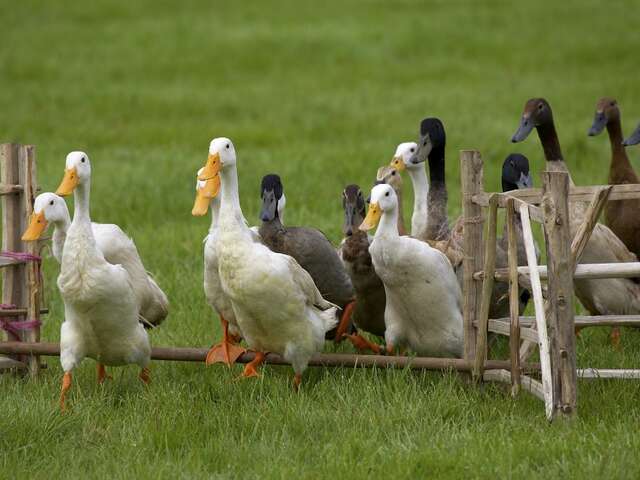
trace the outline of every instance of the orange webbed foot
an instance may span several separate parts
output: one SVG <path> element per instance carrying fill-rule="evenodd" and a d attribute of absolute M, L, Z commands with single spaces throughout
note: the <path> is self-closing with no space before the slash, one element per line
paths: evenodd
<path fill-rule="evenodd" d="M 63 413 L 66 411 L 66 395 L 70 388 L 72 384 L 72 376 L 71 372 L 65 372 L 62 381 L 60 397 L 59 402 L 60 408 Z"/>
<path fill-rule="evenodd" d="M 351 301 L 345 306 L 340 319 L 336 332 L 334 339 L 334 343 L 340 343 L 344 338 L 346 334 L 349 329 L 350 322 L 353 311 L 355 307 L 355 301 Z"/>
<path fill-rule="evenodd" d="M 106 370 L 104 365 L 98 362 L 97 367 L 97 380 L 98 384 L 103 384 L 105 380 L 112 380 L 112 377 L 106 373 Z"/>
<path fill-rule="evenodd" d="M 356 334 L 347 334 L 346 336 L 351 342 L 356 349 L 360 352 L 371 351 L 376 354 L 381 354 L 381 347 L 375 343 L 371 342 L 362 336 L 358 333 Z"/>
<path fill-rule="evenodd" d="M 252 361 L 245 365 L 241 378 L 259 377 L 260 375 L 257 369 L 264 362 L 265 358 L 265 353 L 261 352 L 256 352 L 255 357 Z"/>
<path fill-rule="evenodd" d="M 230 342 L 223 342 L 213 346 L 207 354 L 205 361 L 206 365 L 210 365 L 216 363 L 223 363 L 230 367 L 234 364 L 240 356 L 246 352 L 246 349 L 240 346 Z"/>
<path fill-rule="evenodd" d="M 296 373 L 294 377 L 293 386 L 295 392 L 299 392 L 300 386 L 302 382 L 302 374 L 298 373 Z"/>
<path fill-rule="evenodd" d="M 617 327 L 613 327 L 611 331 L 610 338 L 611 343 L 616 350 L 620 350 L 621 348 L 621 333 L 619 328 Z"/>

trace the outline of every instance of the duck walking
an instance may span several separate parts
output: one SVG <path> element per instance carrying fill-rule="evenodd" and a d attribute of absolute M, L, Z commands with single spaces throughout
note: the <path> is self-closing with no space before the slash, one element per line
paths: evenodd
<path fill-rule="evenodd" d="M 138 320 L 139 305 L 134 292 L 132 275 L 122 266 L 109 263 L 97 246 L 90 219 L 90 190 L 91 166 L 87 153 L 76 151 L 67 155 L 65 174 L 56 194 L 64 196 L 74 193 L 74 215 L 65 240 L 61 260 L 61 269 L 57 283 L 64 303 L 65 319 L 61 326 L 60 359 L 64 371 L 60 399 L 60 408 L 65 409 L 66 395 L 72 384 L 72 370 L 86 357 L 95 359 L 98 363 L 98 377 L 101 382 L 105 376 L 104 365 L 113 366 L 136 364 L 141 367 L 140 379 L 147 384 L 150 380 L 149 368 L 151 348 L 147 333 Z"/>
<path fill-rule="evenodd" d="M 310 275 L 290 256 L 274 252 L 254 238 L 246 223 L 240 207 L 237 172 L 237 160 L 234 145 L 228 138 L 221 137 L 210 141 L 208 162 L 198 179 L 207 180 L 219 175 L 221 184 L 221 199 L 219 222 L 218 265 L 223 291 L 230 298 L 235 316 L 245 341 L 256 353 L 255 358 L 245 366 L 243 377 L 258 376 L 257 368 L 264 362 L 266 352 L 278 353 L 291 363 L 295 373 L 294 386 L 298 388 L 310 357 L 323 348 L 325 333 L 335 327 L 337 307 L 324 299 L 315 285 Z"/>
<path fill-rule="evenodd" d="M 395 348 L 407 346 L 422 356 L 461 357 L 463 350 L 463 327 L 461 290 L 450 262 L 442 252 L 417 239 L 399 236 L 397 225 L 397 198 L 392 187 L 382 183 L 371 190 L 371 203 L 367 214 L 360 228 L 365 231 L 378 227 L 369 249 L 375 270 L 383 282 L 386 294 L 385 319 L 385 337 L 388 353 L 393 352 Z"/>

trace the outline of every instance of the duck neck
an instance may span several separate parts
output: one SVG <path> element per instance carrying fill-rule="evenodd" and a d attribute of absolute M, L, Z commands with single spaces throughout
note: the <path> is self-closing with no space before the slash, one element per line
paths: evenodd
<path fill-rule="evenodd" d="M 429 179 L 430 183 L 427 203 L 428 207 L 428 217 L 429 221 L 428 230 L 428 237 L 434 239 L 438 239 L 443 236 L 448 236 L 448 218 L 447 211 L 448 197 L 445 176 L 445 148 L 443 144 L 433 148 L 428 157 L 429 169 Z"/>
<path fill-rule="evenodd" d="M 553 120 L 547 123 L 543 124 L 536 127 L 543 149 L 547 165 L 547 171 L 561 171 L 570 173 L 563 158 L 559 141 L 559 140 Z M 572 178 L 570 177 L 570 184 L 574 185 Z"/>
<path fill-rule="evenodd" d="M 220 211 L 220 224 L 230 227 L 235 227 L 239 229 L 247 229 L 242 213 L 239 199 L 237 171 L 236 166 L 233 165 L 221 170 L 220 174 L 221 178 Z"/>
<path fill-rule="evenodd" d="M 428 214 L 427 210 L 429 190 L 429 184 L 425 168 L 421 166 L 417 168 L 407 169 L 412 182 L 414 194 L 413 217 L 420 216 L 424 219 Z"/>
<path fill-rule="evenodd" d="M 391 211 L 383 212 L 377 229 L 374 237 L 375 239 L 385 237 L 399 237 L 398 226 L 398 211 L 397 207 Z"/>
<path fill-rule="evenodd" d="M 397 222 L 399 234 L 404 236 L 406 233 L 403 210 L 403 202 L 402 193 L 401 189 L 397 189 L 396 193 L 398 205 L 398 218 Z"/>
<path fill-rule="evenodd" d="M 635 173 L 631 165 L 623 145 L 623 137 L 620 117 L 618 117 L 608 122 L 606 126 L 608 132 L 612 155 L 611 160 L 609 179 L 609 183 L 619 183 L 622 181 L 628 181 L 636 177 Z"/>
<path fill-rule="evenodd" d="M 74 214 L 72 223 L 76 225 L 80 223 L 90 225 L 90 190 L 89 181 L 79 183 L 74 191 Z"/>
<path fill-rule="evenodd" d="M 64 220 L 57 221 L 53 223 L 54 231 L 52 237 L 52 252 L 55 259 L 59 262 L 61 261 L 64 244 L 66 240 L 67 235 L 67 231 L 69 227 L 71 219 L 67 218 Z"/>
<path fill-rule="evenodd" d="M 221 202 L 219 197 L 216 197 L 211 200 L 210 204 L 211 212 L 211 222 L 209 232 L 212 232 L 218 229 L 219 224 L 220 210 L 220 204 Z"/>

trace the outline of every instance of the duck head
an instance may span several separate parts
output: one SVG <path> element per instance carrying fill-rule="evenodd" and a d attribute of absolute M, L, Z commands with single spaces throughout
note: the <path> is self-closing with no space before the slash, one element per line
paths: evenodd
<path fill-rule="evenodd" d="M 506 192 L 518 189 L 531 188 L 533 184 L 530 174 L 528 158 L 523 155 L 516 153 L 512 153 L 503 161 L 502 176 L 502 188 L 503 192 Z"/>
<path fill-rule="evenodd" d="M 604 97 L 599 100 L 596 105 L 596 111 L 594 117 L 593 123 L 588 132 L 588 136 L 595 136 L 601 133 L 606 126 L 611 122 L 619 121 L 620 117 L 620 112 L 616 99 L 609 97 Z"/>
<path fill-rule="evenodd" d="M 410 163 L 416 164 L 422 163 L 430 159 L 432 151 L 444 151 L 446 144 L 446 135 L 443 124 L 439 118 L 432 117 L 421 120 L 419 141 L 417 143 L 417 150 L 410 159 Z M 439 156 L 443 158 L 444 154 Z"/>
<path fill-rule="evenodd" d="M 46 192 L 37 196 L 34 202 L 34 206 L 28 227 L 22 237 L 22 241 L 34 241 L 39 239 L 46 230 L 49 223 L 54 224 L 58 224 L 69 223 L 70 219 L 68 208 L 63 198 L 51 192 Z"/>
<path fill-rule="evenodd" d="M 62 196 L 68 196 L 75 190 L 78 185 L 90 182 L 91 168 L 89 157 L 85 152 L 79 151 L 75 151 L 68 154 L 66 158 L 65 171 L 63 179 L 56 191 L 56 194 Z"/>
<path fill-rule="evenodd" d="M 640 124 L 639 124 L 634 131 L 631 136 L 624 140 L 623 143 L 624 146 L 628 146 L 635 145 L 639 143 L 640 143 Z"/>
<path fill-rule="evenodd" d="M 410 169 L 420 168 L 417 162 L 412 162 L 412 159 L 415 155 L 418 149 L 418 145 L 414 142 L 404 142 L 397 146 L 395 153 L 389 166 L 400 172 L 407 168 Z"/>
<path fill-rule="evenodd" d="M 352 184 L 345 187 L 342 196 L 342 203 L 345 217 L 343 227 L 343 232 L 345 236 L 352 236 L 354 232 L 362 223 L 365 217 L 366 209 L 363 193 L 358 185 Z"/>
<path fill-rule="evenodd" d="M 261 190 L 262 206 L 260 215 L 260 219 L 264 222 L 272 221 L 276 218 L 282 219 L 282 216 L 286 202 L 286 198 L 284 194 L 283 187 L 280 177 L 276 174 L 268 174 L 263 177 L 261 184 Z"/>
<path fill-rule="evenodd" d="M 219 137 L 214 139 L 210 142 L 208 158 L 204 168 L 198 176 L 198 180 L 206 180 L 214 177 L 219 174 L 220 170 L 226 167 L 235 166 L 236 164 L 236 154 L 234 146 L 230 139 L 223 137 Z"/>
<path fill-rule="evenodd" d="M 542 98 L 533 98 L 526 102 L 518 129 L 513 136 L 511 140 L 514 143 L 520 142 L 526 139 L 532 130 L 543 125 L 553 124 L 553 117 L 551 108 L 548 102 Z"/>
<path fill-rule="evenodd" d="M 192 210 L 192 216 L 204 216 L 208 211 L 209 206 L 212 200 L 218 195 L 220 188 L 220 179 L 219 175 L 215 175 L 215 176 L 206 180 L 196 180 L 196 196 Z M 202 174 L 204 167 L 197 172 L 197 178 Z"/>
<path fill-rule="evenodd" d="M 381 184 L 386 184 L 391 185 L 397 195 L 402 189 L 402 179 L 400 174 L 396 168 L 389 165 L 387 165 L 379 168 L 376 175 L 376 180 L 374 185 Z"/>
<path fill-rule="evenodd" d="M 392 187 L 386 184 L 380 184 L 373 187 L 370 198 L 371 202 L 366 216 L 359 229 L 363 231 L 371 230 L 377 226 L 383 213 L 392 211 L 397 208 L 397 197 Z"/>

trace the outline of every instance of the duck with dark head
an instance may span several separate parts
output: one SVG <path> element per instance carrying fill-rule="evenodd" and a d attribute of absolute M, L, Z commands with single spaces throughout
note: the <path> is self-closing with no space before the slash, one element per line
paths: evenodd
<path fill-rule="evenodd" d="M 623 139 L 620 110 L 617 102 L 614 98 L 604 97 L 597 102 L 593 123 L 588 132 L 588 136 L 595 136 L 601 133 L 606 127 L 609 137 L 611 149 L 611 159 L 608 184 L 635 184 L 640 182 L 627 156 L 623 143 Z M 606 223 L 634 255 L 640 255 L 640 199 L 631 199 L 606 203 L 604 211 Z"/>
<path fill-rule="evenodd" d="M 574 281 L 575 292 L 582 305 L 593 315 L 640 314 L 640 286 L 635 279 L 614 278 L 610 279 L 587 280 L 583 279 Z M 552 111 L 548 102 L 540 97 L 526 102 L 518 130 L 512 138 L 512 142 L 519 142 L 524 140 L 534 128 L 537 130 L 544 152 L 547 170 L 569 172 L 563 158 L 553 119 Z M 630 252 L 621 240 L 607 226 L 597 223 L 581 257 L 580 263 L 616 263 L 637 261 L 636 255 Z M 585 202 L 572 202 L 569 206 L 570 235 L 574 236 L 584 220 L 587 209 Z M 619 331 L 615 328 L 612 333 L 612 341 L 616 346 L 619 342 Z M 570 177 L 570 185 L 575 185 Z"/>
<path fill-rule="evenodd" d="M 358 229 L 366 215 L 366 203 L 362 192 L 358 185 L 352 184 L 346 186 L 342 194 L 342 201 L 344 213 L 343 232 L 344 236 L 338 252 L 350 277 L 355 290 L 357 300 L 352 318 L 356 327 L 379 337 L 383 337 L 385 332 L 384 313 L 386 301 L 384 286 L 375 271 L 369 251 L 370 241 L 367 233 Z M 380 347 L 356 333 L 346 335 L 356 348 L 361 351 L 370 350 L 377 354 L 381 352 Z"/>
<path fill-rule="evenodd" d="M 336 305 L 342 309 L 342 315 L 337 328 L 327 333 L 327 339 L 333 339 L 337 342 L 341 340 L 345 334 L 350 333 L 352 329 L 350 317 L 354 307 L 355 293 L 350 279 L 335 249 L 327 237 L 317 229 L 305 227 L 285 227 L 280 220 L 279 211 L 279 203 L 284 197 L 284 189 L 279 176 L 275 174 L 270 174 L 263 177 L 261 184 L 262 206 L 260 216 L 262 223 L 259 229 L 259 233 L 263 243 L 272 251 L 285 254 L 294 258 L 302 268 L 309 273 L 324 299 Z"/>

